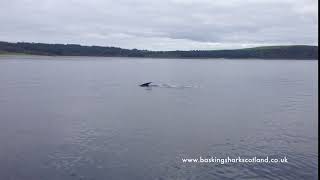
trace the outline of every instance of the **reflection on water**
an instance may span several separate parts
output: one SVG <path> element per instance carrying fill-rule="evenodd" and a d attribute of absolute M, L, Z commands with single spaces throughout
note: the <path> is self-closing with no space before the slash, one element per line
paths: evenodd
<path fill-rule="evenodd" d="M 89 179 L 251 179 L 317 179 L 318 158 L 317 145 L 318 94 L 317 61 L 211 60 L 139 59 L 114 58 L 42 57 L 12 57 L 0 57 L 0 179 Z M 200 156 L 205 157 L 263 157 L 267 156 L 277 158 L 288 157 L 289 164 L 206 164 L 182 163 L 181 158 L 191 158 Z M 139 83 L 150 80 L 155 80 L 152 87 L 138 87 Z"/>

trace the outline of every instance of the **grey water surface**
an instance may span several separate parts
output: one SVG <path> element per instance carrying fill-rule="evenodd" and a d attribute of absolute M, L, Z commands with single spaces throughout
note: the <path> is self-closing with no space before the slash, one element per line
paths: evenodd
<path fill-rule="evenodd" d="M 116 58 L 80 57 L 0 56 L 0 180 L 122 180 L 129 179 L 137 180 L 166 179 L 198 179 L 203 180 L 214 179 L 265 179 L 302 180 L 317 179 L 318 159 L 318 109 L 318 61 L 288 60 L 163 59 Z M 288 163 L 183 163 L 182 158 L 223 158 L 234 157 L 288 158 Z M 137 86 L 150 80 L 157 86 L 147 87 Z"/>

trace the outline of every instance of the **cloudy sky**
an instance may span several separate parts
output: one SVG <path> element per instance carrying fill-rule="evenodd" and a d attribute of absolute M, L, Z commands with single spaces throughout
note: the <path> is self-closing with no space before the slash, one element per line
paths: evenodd
<path fill-rule="evenodd" d="M 266 45 L 309 44 L 315 46 L 318 42 L 318 16 L 318 0 L 0 0 L 0 41 L 18 42 L 16 41 L 54 43 L 73 43 L 85 45 L 97 45 L 156 50 L 170 50 L 209 49 L 236 48 Z"/>

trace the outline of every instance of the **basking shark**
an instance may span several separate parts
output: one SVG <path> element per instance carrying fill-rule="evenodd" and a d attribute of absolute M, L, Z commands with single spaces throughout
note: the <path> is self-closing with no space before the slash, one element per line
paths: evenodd
<path fill-rule="evenodd" d="M 150 84 L 153 82 L 147 82 L 149 83 L 145 83 L 138 86 L 145 87 L 150 87 Z"/>
<path fill-rule="evenodd" d="M 152 87 L 167 88 L 183 89 L 188 88 L 195 88 L 198 86 L 194 86 L 178 85 L 173 85 L 162 83 L 155 83 L 155 84 L 152 82 L 149 82 L 141 84 L 138 86 L 143 87 L 150 87 L 146 89 L 148 89 Z"/>

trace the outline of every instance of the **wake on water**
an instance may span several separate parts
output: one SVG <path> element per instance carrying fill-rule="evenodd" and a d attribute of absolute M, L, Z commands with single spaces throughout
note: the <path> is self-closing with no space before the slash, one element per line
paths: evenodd
<path fill-rule="evenodd" d="M 193 88 L 199 88 L 199 86 L 193 85 L 180 85 L 176 84 L 160 83 L 152 83 L 147 87 L 152 88 L 152 87 L 165 88 L 169 88 L 178 89 Z"/>

